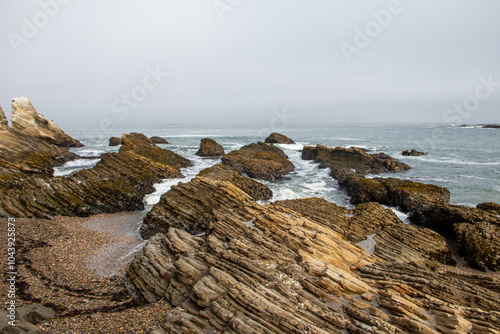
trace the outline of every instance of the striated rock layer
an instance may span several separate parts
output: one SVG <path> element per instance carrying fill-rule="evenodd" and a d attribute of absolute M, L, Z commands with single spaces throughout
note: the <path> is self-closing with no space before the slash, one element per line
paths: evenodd
<path fill-rule="evenodd" d="M 162 200 L 154 208 L 171 218 L 163 232 L 154 235 L 132 261 L 127 274 L 129 284 L 150 303 L 164 298 L 175 308 L 165 315 L 165 321 L 154 328 L 153 333 L 440 333 L 492 333 L 500 331 L 500 283 L 497 278 L 448 269 L 440 264 L 449 262 L 450 251 L 444 238 L 431 230 L 404 225 L 392 212 L 375 203 L 366 203 L 351 211 L 320 199 L 291 200 L 265 205 L 256 204 L 247 193 L 232 183 L 213 178 L 208 173 L 178 187 L 176 197 L 170 196 L 175 206 Z M 354 245 L 365 236 L 373 250 L 365 244 Z M 200 220 L 206 225 L 199 230 Z M 191 233 L 203 232 L 196 236 Z"/>
<path fill-rule="evenodd" d="M 282 150 L 277 147 L 260 142 L 244 146 L 238 150 L 229 153 L 222 157 L 222 163 L 233 167 L 241 173 L 243 173 L 253 178 L 265 180 L 272 180 L 277 179 L 289 173 L 294 170 L 294 165 L 288 160 L 286 155 Z"/>
<path fill-rule="evenodd" d="M 143 199 L 144 195 L 154 191 L 153 185 L 166 178 L 183 177 L 178 169 L 191 165 L 188 160 L 172 152 L 156 146 L 144 135 L 134 133 L 122 136 L 121 140 L 123 144 L 118 153 L 111 153 L 103 154 L 95 167 L 80 171 L 68 177 L 45 177 L 41 175 L 5 183 L 0 198 L 0 216 L 12 215 L 18 217 L 50 217 L 58 214 L 70 216 L 85 216 L 96 213 L 140 210 L 144 208 Z"/>

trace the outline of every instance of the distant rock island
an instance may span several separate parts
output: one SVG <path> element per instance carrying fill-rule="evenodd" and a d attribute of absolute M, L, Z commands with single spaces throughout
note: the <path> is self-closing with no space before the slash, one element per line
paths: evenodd
<path fill-rule="evenodd" d="M 470 125 L 466 125 L 464 124 L 459 127 L 476 127 L 483 128 L 498 129 L 500 128 L 500 124 L 484 124 Z"/>

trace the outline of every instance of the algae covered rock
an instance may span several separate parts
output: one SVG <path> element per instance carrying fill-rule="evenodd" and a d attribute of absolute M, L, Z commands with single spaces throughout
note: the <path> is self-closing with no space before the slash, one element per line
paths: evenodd
<path fill-rule="evenodd" d="M 122 143 L 120 138 L 118 137 L 111 137 L 109 140 L 109 146 L 113 146 L 112 147 L 116 146 L 120 146 Z"/>
<path fill-rule="evenodd" d="M 295 144 L 295 142 L 293 140 L 286 136 L 282 134 L 276 133 L 272 133 L 265 139 L 265 143 L 275 144 L 273 143 L 282 144 Z"/>
<path fill-rule="evenodd" d="M 208 138 L 205 138 L 201 139 L 200 149 L 196 152 L 196 155 L 207 157 L 223 156 L 225 153 L 224 149 L 222 146 L 212 139 Z"/>
<path fill-rule="evenodd" d="M 253 178 L 265 180 L 272 180 L 277 179 L 289 173 L 294 170 L 294 166 L 287 158 L 286 154 L 281 150 L 274 146 L 259 142 L 259 143 L 247 145 L 237 151 L 233 151 L 223 156 L 222 163 L 233 167 L 241 173 L 243 173 Z"/>
<path fill-rule="evenodd" d="M 404 156 L 421 156 L 426 155 L 426 153 L 418 151 L 414 149 L 410 150 L 412 151 L 407 150 L 403 151 L 402 154 Z"/>
<path fill-rule="evenodd" d="M 169 144 L 169 142 L 162 137 L 156 136 L 152 136 L 154 137 L 150 137 L 150 139 L 153 143 L 158 144 Z"/>

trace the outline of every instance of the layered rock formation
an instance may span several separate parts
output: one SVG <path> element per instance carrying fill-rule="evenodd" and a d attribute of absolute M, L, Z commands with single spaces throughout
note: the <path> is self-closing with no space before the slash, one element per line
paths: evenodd
<path fill-rule="evenodd" d="M 150 139 L 153 143 L 158 144 L 168 144 L 170 143 L 163 138 L 158 136 L 152 136 L 154 137 L 150 137 Z"/>
<path fill-rule="evenodd" d="M 179 169 L 191 165 L 188 160 L 172 152 L 156 146 L 144 135 L 136 134 L 123 135 L 121 139 L 123 144 L 118 153 L 111 153 L 103 154 L 95 167 L 80 171 L 66 178 L 62 177 L 49 178 L 41 176 L 18 180 L 14 183 L 6 182 L 0 197 L 0 216 L 12 215 L 18 217 L 50 217 L 58 214 L 72 216 L 84 216 L 95 213 L 140 210 L 144 208 L 143 199 L 144 195 L 154 191 L 153 185 L 166 178 L 182 177 Z"/>
<path fill-rule="evenodd" d="M 269 143 L 274 144 L 274 143 L 283 144 L 295 144 L 295 142 L 293 140 L 286 136 L 282 134 L 276 133 L 272 133 L 272 134 L 268 136 L 265 140 L 265 143 Z"/>
<path fill-rule="evenodd" d="M 171 190 L 169 201 L 160 201 L 153 210 L 170 217 L 167 228 L 152 237 L 144 249 L 137 254 L 128 271 L 128 280 L 138 293 L 151 303 L 164 298 L 174 307 L 152 333 L 171 333 L 392 333 L 444 333 L 495 332 L 500 330 L 500 283 L 497 278 L 464 272 L 441 265 L 450 262 L 450 251 L 444 238 L 425 228 L 418 229 L 402 223 L 392 212 L 374 203 L 360 205 L 353 211 L 319 199 L 291 200 L 265 205 L 256 204 L 249 195 L 233 183 L 212 178 L 209 172 Z M 362 248 L 353 244 L 367 238 Z"/>
<path fill-rule="evenodd" d="M 239 207 L 249 205 L 255 200 L 271 199 L 272 195 L 271 190 L 260 183 L 244 176 L 231 167 L 219 164 L 203 171 L 193 180 L 188 183 L 179 183 L 161 197 L 160 204 L 155 206 L 147 215 L 141 228 L 141 236 L 146 239 L 159 232 L 166 233 L 170 227 L 174 226 L 178 227 L 182 226 L 187 231 L 194 234 L 203 233 L 208 227 L 209 222 L 214 220 L 217 216 L 217 212 L 233 210 L 237 206 Z M 231 196 L 241 195 L 242 192 L 244 197 L 233 200 Z M 188 207 L 192 209 L 184 211 Z M 237 189 L 238 195 L 234 194 Z"/>
<path fill-rule="evenodd" d="M 414 149 L 410 150 L 412 151 L 407 150 L 403 151 L 402 154 L 404 156 L 419 156 L 426 155 L 426 153 L 418 151 Z"/>
<path fill-rule="evenodd" d="M 209 138 L 203 138 L 205 139 L 201 139 L 200 149 L 196 152 L 196 155 L 209 157 L 220 156 L 224 156 L 225 154 L 224 148 L 219 144 L 215 141 Z"/>
<path fill-rule="evenodd" d="M 111 137 L 109 140 L 109 146 L 116 147 L 114 146 L 119 146 L 123 143 L 121 143 L 121 139 L 118 137 Z"/>
<path fill-rule="evenodd" d="M 253 178 L 265 180 L 273 180 L 281 177 L 289 173 L 294 170 L 293 164 L 288 160 L 286 155 L 282 150 L 277 147 L 260 142 L 244 146 L 238 150 L 229 153 L 222 157 L 222 163 L 233 167 L 241 173 L 243 173 Z"/>
<path fill-rule="evenodd" d="M 53 122 L 38 114 L 28 98 L 24 97 L 12 99 L 12 115 L 11 117 L 12 129 L 27 135 L 40 138 L 48 142 L 59 146 L 74 147 L 79 147 L 83 146 L 79 141 L 72 138 L 65 133 Z"/>

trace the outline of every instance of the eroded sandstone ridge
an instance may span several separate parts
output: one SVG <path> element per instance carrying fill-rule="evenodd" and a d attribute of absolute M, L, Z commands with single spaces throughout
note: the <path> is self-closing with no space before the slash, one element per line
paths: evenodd
<path fill-rule="evenodd" d="M 12 129 L 27 135 L 29 135 L 43 139 L 48 142 L 59 146 L 74 147 L 79 147 L 83 146 L 79 141 L 71 137 L 65 133 L 53 122 L 38 114 L 28 98 L 24 97 L 12 99 L 12 115 L 11 117 Z"/>
<path fill-rule="evenodd" d="M 450 249 L 445 239 L 437 233 L 425 228 L 418 228 L 402 223 L 393 212 L 376 203 L 365 203 L 350 211 L 321 199 L 306 199 L 283 201 L 265 205 L 257 204 L 249 193 L 228 179 L 212 177 L 215 171 L 206 171 L 185 185 L 181 184 L 166 193 L 154 209 L 156 217 L 167 217 L 157 230 L 149 228 L 148 236 L 152 236 L 143 250 L 136 255 L 128 270 L 128 281 L 138 294 L 150 302 L 166 299 L 174 307 L 152 333 L 344 333 L 492 333 L 500 331 L 500 281 L 492 276 L 464 272 L 442 265 L 453 262 Z"/>
<path fill-rule="evenodd" d="M 82 170 L 68 177 L 48 177 L 41 175 L 16 180 L 16 182 L 6 182 L 0 195 L 0 215 L 12 215 L 18 217 L 50 217 L 58 214 L 70 216 L 85 216 L 96 213 L 140 210 L 144 208 L 143 199 L 144 195 L 154 191 L 153 185 L 166 178 L 182 177 L 179 169 L 191 165 L 190 161 L 172 152 L 158 147 L 142 134 L 133 133 L 127 135 L 123 135 L 121 139 L 122 145 L 118 153 L 108 153 L 101 155 L 100 160 L 94 168 Z"/>

